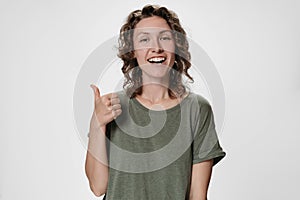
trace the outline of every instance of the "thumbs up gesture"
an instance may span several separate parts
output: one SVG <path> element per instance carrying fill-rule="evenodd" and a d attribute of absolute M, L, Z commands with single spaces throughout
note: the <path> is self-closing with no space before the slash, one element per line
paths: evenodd
<path fill-rule="evenodd" d="M 92 84 L 90 85 L 93 90 L 94 94 L 94 110 L 92 119 L 94 118 L 95 120 L 95 117 L 97 122 L 98 123 L 94 124 L 95 128 L 105 127 L 108 123 L 115 119 L 120 115 L 122 111 L 119 97 L 115 93 L 111 93 L 101 96 L 100 91 L 98 87 Z"/>

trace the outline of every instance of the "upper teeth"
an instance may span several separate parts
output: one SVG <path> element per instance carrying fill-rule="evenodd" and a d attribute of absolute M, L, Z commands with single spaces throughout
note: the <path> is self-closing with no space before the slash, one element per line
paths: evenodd
<path fill-rule="evenodd" d="M 165 58 L 161 57 L 152 57 L 154 58 L 150 58 L 149 61 L 152 62 L 160 62 L 165 60 Z"/>

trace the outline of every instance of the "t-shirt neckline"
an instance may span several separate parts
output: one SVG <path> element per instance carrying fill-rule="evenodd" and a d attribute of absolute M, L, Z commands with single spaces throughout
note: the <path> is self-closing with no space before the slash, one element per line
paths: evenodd
<path fill-rule="evenodd" d="M 142 109 L 146 111 L 149 111 L 155 113 L 168 112 L 166 113 L 171 112 L 180 108 L 186 100 L 191 94 L 191 92 L 188 92 L 187 96 L 182 99 L 182 101 L 174 106 L 164 110 L 156 110 L 150 109 L 145 106 L 135 98 L 132 98 L 133 103 L 134 103 Z"/>

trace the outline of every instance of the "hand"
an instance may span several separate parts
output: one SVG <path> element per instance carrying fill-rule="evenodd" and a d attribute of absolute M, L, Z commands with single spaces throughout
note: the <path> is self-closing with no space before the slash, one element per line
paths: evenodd
<path fill-rule="evenodd" d="M 105 126 L 114 119 L 115 119 L 120 115 L 122 111 L 119 97 L 115 93 L 111 93 L 101 96 L 98 87 L 92 84 L 90 85 L 94 92 L 94 101 L 95 105 L 94 106 L 94 110 L 91 122 L 91 125 L 95 128 L 100 128 Z"/>

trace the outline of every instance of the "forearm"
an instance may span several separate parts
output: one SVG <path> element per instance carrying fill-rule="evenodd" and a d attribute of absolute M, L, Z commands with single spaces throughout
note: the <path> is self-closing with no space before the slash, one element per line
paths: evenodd
<path fill-rule="evenodd" d="M 212 171 L 213 160 L 210 160 L 195 164 L 194 163 L 192 170 L 192 175 L 190 193 L 190 200 L 207 200 L 207 194 Z"/>
<path fill-rule="evenodd" d="M 189 200 L 207 200 L 207 191 L 199 190 L 197 191 L 190 191 L 190 195 Z"/>
<path fill-rule="evenodd" d="M 207 200 L 207 195 L 206 194 L 204 195 L 199 195 L 201 196 L 197 195 L 190 194 L 189 200 Z"/>
<path fill-rule="evenodd" d="M 90 186 L 91 189 L 96 196 L 100 196 L 106 192 L 107 185 L 108 179 L 108 165 L 106 147 L 106 138 L 105 133 L 106 129 L 105 126 L 100 128 L 96 128 L 91 126 L 90 129 L 89 136 L 88 149 L 86 159 L 86 164 L 85 166 L 86 174 L 88 178 Z"/>

